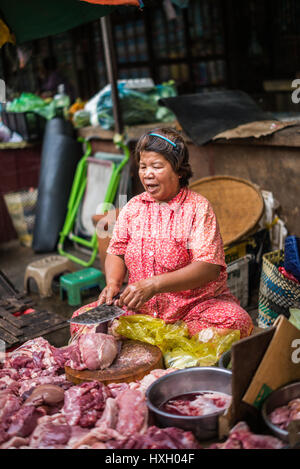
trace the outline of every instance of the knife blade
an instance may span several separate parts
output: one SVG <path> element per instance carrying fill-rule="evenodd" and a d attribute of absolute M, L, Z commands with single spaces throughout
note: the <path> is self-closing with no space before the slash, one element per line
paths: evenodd
<path fill-rule="evenodd" d="M 105 303 L 95 307 L 75 317 L 68 320 L 68 322 L 72 324 L 83 325 L 93 325 L 100 324 L 118 317 L 125 313 L 124 310 L 114 305 L 109 305 Z M 113 296 L 113 300 L 120 298 L 120 293 L 114 297 Z"/>

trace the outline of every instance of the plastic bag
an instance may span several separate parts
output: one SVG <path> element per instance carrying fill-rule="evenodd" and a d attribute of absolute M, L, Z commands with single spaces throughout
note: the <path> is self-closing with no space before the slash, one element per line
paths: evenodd
<path fill-rule="evenodd" d="M 80 128 L 91 125 L 90 124 L 90 114 L 88 111 L 81 109 L 83 110 L 79 110 L 74 113 L 72 121 L 75 128 Z"/>
<path fill-rule="evenodd" d="M 172 80 L 161 84 L 156 85 L 156 87 L 149 93 L 152 98 L 158 103 L 160 98 L 165 98 L 177 96 L 177 93 L 175 87 L 175 82 Z M 157 108 L 156 117 L 155 121 L 162 122 L 170 122 L 176 120 L 176 116 L 166 107 L 158 104 Z"/>
<path fill-rule="evenodd" d="M 23 92 L 18 98 L 16 98 L 11 102 L 7 104 L 7 111 L 12 112 L 22 112 L 33 111 L 39 108 L 46 106 L 46 102 L 41 98 L 35 94 Z"/>
<path fill-rule="evenodd" d="M 156 319 L 146 315 L 132 315 L 130 316 L 122 316 L 117 320 L 117 324 L 114 328 L 116 333 L 133 340 L 139 340 L 159 347 L 162 351 L 166 368 L 172 367 L 181 368 L 196 366 L 212 366 L 216 364 L 223 353 L 231 348 L 232 344 L 240 339 L 240 331 L 234 330 L 229 330 L 224 333 L 219 333 L 216 328 L 204 329 L 190 338 L 187 324 L 181 321 L 171 324 L 166 324 L 162 319 Z"/>
<path fill-rule="evenodd" d="M 47 101 L 36 95 L 32 93 L 28 93 L 24 92 L 17 98 L 16 98 L 11 102 L 7 103 L 6 110 L 9 112 L 33 112 L 40 115 L 46 119 L 49 120 L 56 116 L 56 106 L 54 100 Z"/>
<path fill-rule="evenodd" d="M 300 309 L 296 308 L 291 308 L 289 309 L 290 315 L 289 320 L 294 326 L 300 330 Z"/>
<path fill-rule="evenodd" d="M 174 116 L 166 107 L 159 106 L 158 102 L 161 97 L 165 97 L 176 96 L 176 91 L 172 83 L 157 85 L 152 89 L 146 92 L 137 91 L 126 87 L 126 82 L 118 82 L 118 92 L 124 125 L 135 125 L 149 123 L 153 123 L 159 121 L 166 121 L 175 120 Z M 111 95 L 111 86 L 107 85 L 98 95 L 97 112 L 99 124 L 105 129 L 114 129 L 113 105 Z"/>

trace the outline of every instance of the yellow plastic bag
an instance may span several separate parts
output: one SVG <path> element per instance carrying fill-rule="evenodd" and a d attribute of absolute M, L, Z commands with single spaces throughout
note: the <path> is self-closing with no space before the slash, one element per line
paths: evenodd
<path fill-rule="evenodd" d="M 115 331 L 119 334 L 133 340 L 139 340 L 159 347 L 162 351 L 166 368 L 170 367 L 183 368 L 195 366 L 212 366 L 216 364 L 223 353 L 231 348 L 232 344 L 240 339 L 240 331 L 234 330 L 229 330 L 221 333 L 215 328 L 206 329 L 190 337 L 187 325 L 182 321 L 171 324 L 166 324 L 163 320 L 144 315 L 133 315 L 119 317 Z"/>

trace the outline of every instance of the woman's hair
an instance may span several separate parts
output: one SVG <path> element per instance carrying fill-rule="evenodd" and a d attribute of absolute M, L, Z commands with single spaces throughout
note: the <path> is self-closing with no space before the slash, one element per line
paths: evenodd
<path fill-rule="evenodd" d="M 164 156 L 166 160 L 170 163 L 175 173 L 180 176 L 179 182 L 181 187 L 187 186 L 189 180 L 193 174 L 189 162 L 189 154 L 187 146 L 182 136 L 178 132 L 171 128 L 156 128 L 141 136 L 135 148 L 135 157 L 138 164 L 140 160 L 140 154 L 143 152 L 155 152 Z"/>

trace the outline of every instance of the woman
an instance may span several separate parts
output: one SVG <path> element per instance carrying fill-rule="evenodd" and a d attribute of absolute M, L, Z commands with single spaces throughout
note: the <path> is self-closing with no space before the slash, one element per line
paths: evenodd
<path fill-rule="evenodd" d="M 215 215 L 209 202 L 203 196 L 188 189 L 188 182 L 192 174 L 188 159 L 188 149 L 182 137 L 174 129 L 160 128 L 145 134 L 139 139 L 136 149 L 136 156 L 139 169 L 139 176 L 145 192 L 131 199 L 121 211 L 115 226 L 105 262 L 106 286 L 99 296 L 99 303 L 115 304 L 123 308 L 127 314 L 145 314 L 162 319 L 169 324 L 184 319 L 191 335 L 205 328 L 213 327 L 219 330 L 239 329 L 242 337 L 248 336 L 253 328 L 251 319 L 247 312 L 240 307 L 238 301 L 229 291 L 226 283 L 227 277 L 222 240 Z M 127 271 L 129 275 L 128 285 L 117 300 L 112 299 L 119 293 Z"/>

